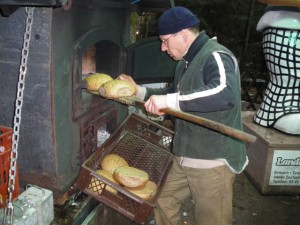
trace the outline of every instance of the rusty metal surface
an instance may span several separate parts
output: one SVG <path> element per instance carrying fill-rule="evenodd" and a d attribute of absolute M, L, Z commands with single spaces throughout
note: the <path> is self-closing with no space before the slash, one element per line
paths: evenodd
<path fill-rule="evenodd" d="M 90 113 L 87 117 L 86 115 L 85 120 L 84 120 L 80 122 L 80 136 L 81 142 L 80 140 L 81 145 L 80 150 L 81 148 L 81 162 L 84 162 L 92 153 L 96 151 L 99 141 L 99 132 L 106 132 L 109 136 L 117 127 L 117 110 L 113 108 L 108 108 L 107 110 L 99 115 L 99 113 L 94 113 L 90 112 Z"/>
<path fill-rule="evenodd" d="M 136 114 L 131 114 L 112 136 L 93 154 L 84 163 L 78 179 L 76 185 L 87 194 L 91 196 L 116 210 L 120 213 L 138 223 L 143 223 L 151 213 L 165 180 L 168 171 L 172 163 L 172 155 L 170 151 L 173 137 L 173 132 Z M 96 174 L 96 170 L 101 169 L 100 164 L 103 157 L 109 153 L 113 153 L 122 157 L 132 166 L 146 171 L 149 175 L 149 180 L 153 181 L 158 185 L 158 190 L 155 196 L 149 201 L 144 200 L 123 188 Z M 113 194 L 106 190 L 107 185 L 112 187 L 118 191 L 118 194 Z"/>

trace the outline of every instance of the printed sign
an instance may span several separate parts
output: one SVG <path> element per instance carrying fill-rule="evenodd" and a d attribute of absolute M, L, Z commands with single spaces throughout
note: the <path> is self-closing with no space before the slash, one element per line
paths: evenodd
<path fill-rule="evenodd" d="M 300 186 L 300 150 L 275 150 L 274 153 L 272 165 L 270 178 L 269 185 L 274 185 L 295 186 Z"/>

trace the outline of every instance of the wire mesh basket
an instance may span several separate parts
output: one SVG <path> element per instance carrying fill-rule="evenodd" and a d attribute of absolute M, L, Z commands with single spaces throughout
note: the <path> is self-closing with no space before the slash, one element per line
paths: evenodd
<path fill-rule="evenodd" d="M 160 193 L 166 177 L 172 163 L 172 158 L 171 149 L 173 137 L 173 132 L 164 127 L 134 113 L 132 113 L 110 137 L 84 162 L 76 183 L 79 189 L 127 217 L 140 224 L 144 224 L 151 212 Z M 130 192 L 120 185 L 114 183 L 95 172 L 101 168 L 100 164 L 105 155 L 113 153 L 117 154 L 125 159 L 130 166 L 146 171 L 149 175 L 149 179 L 157 184 L 157 193 L 149 200 L 145 200 Z M 117 190 L 117 194 L 111 192 L 107 189 L 110 187 Z"/>

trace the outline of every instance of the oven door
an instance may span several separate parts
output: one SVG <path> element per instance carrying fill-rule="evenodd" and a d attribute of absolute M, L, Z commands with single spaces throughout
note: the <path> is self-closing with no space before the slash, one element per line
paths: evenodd
<path fill-rule="evenodd" d="M 177 64 L 177 61 L 175 61 L 164 52 L 161 51 L 161 41 L 156 37 L 151 37 L 149 38 L 141 39 L 134 44 L 127 48 L 127 53 L 126 68 L 125 73 L 131 75 L 138 84 L 157 83 L 170 83 L 173 79 L 175 68 Z"/>

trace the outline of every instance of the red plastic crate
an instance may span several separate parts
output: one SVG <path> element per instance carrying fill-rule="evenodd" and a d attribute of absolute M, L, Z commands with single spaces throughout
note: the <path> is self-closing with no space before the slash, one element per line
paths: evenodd
<path fill-rule="evenodd" d="M 11 153 L 12 137 L 12 129 L 8 127 L 2 126 L 0 126 L 0 208 L 2 208 L 6 205 L 6 201 L 8 197 L 8 184 L 9 178 L 10 158 Z M 18 170 L 16 168 L 15 186 L 14 191 L 12 196 L 14 200 L 20 193 L 19 182 L 18 174 Z"/>
<path fill-rule="evenodd" d="M 0 153 L 4 153 L 2 152 L 11 150 L 12 140 L 12 128 L 7 127 L 3 126 L 0 125 Z"/>

